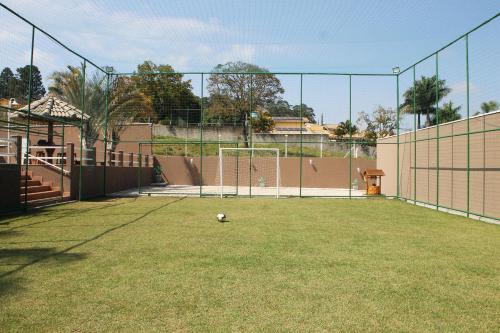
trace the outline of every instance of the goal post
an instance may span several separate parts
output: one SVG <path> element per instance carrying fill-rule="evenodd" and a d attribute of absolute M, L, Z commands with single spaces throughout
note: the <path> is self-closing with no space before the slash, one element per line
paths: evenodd
<path fill-rule="evenodd" d="M 219 190 L 219 194 L 221 198 L 227 195 L 272 195 L 279 199 L 280 191 L 280 158 L 279 148 L 245 148 L 225 147 L 219 149 L 219 158 L 216 179 L 218 179 Z"/>

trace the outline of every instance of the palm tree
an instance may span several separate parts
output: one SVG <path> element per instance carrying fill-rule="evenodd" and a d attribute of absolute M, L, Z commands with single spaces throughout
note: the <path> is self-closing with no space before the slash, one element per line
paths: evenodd
<path fill-rule="evenodd" d="M 402 113 L 413 114 L 414 112 L 418 115 L 417 120 L 418 128 L 421 128 L 421 116 L 426 115 L 426 126 L 431 125 L 431 116 L 436 113 L 435 105 L 452 90 L 446 86 L 446 80 L 438 80 L 435 75 L 431 77 L 422 76 L 420 80 L 415 81 L 415 86 L 407 89 L 403 95 L 405 101 L 400 105 Z M 437 80 L 438 93 L 438 98 L 436 102 L 436 82 Z M 415 91 L 415 102 L 414 99 L 414 89 Z M 415 111 L 414 108 L 414 101 L 415 103 Z"/>
<path fill-rule="evenodd" d="M 340 139 L 347 135 L 352 135 L 356 134 L 359 130 L 357 126 L 353 124 L 350 120 L 346 120 L 345 122 L 340 122 L 337 126 L 334 131 L 335 136 Z"/>
<path fill-rule="evenodd" d="M 123 76 L 115 77 L 110 84 L 110 89 L 108 99 L 108 136 L 111 140 L 109 149 L 113 151 L 120 140 L 120 136 L 126 125 L 138 120 L 146 117 L 150 118 L 153 114 L 153 110 L 151 100 L 137 86 L 131 78 Z"/>
<path fill-rule="evenodd" d="M 90 116 L 84 125 L 83 130 L 83 137 L 86 148 L 92 148 L 99 137 L 103 132 L 106 119 L 106 75 L 97 73 L 83 80 L 82 71 L 78 67 L 68 66 L 66 71 L 56 71 L 51 75 L 52 83 L 49 88 L 49 92 L 57 95 L 62 99 L 71 104 L 82 109 L 82 103 L 84 104 L 83 112 Z M 115 77 L 110 83 L 110 88 L 108 98 L 108 136 L 112 141 L 111 149 L 114 149 L 125 124 L 133 121 L 142 115 L 146 115 L 151 113 L 151 105 L 150 101 L 136 86 L 130 78 L 122 77 Z M 83 87 L 85 91 L 82 101 Z"/>
<path fill-rule="evenodd" d="M 454 121 L 461 119 L 461 116 L 459 112 L 461 108 L 461 106 L 457 106 L 455 107 L 452 101 L 447 102 L 443 104 L 443 105 L 439 110 L 439 124 Z M 437 123 L 437 117 L 433 115 L 430 125 L 436 125 Z"/>
<path fill-rule="evenodd" d="M 481 110 L 484 112 L 482 113 L 487 113 L 499 110 L 500 106 L 498 102 L 493 100 L 490 101 L 481 103 Z"/>

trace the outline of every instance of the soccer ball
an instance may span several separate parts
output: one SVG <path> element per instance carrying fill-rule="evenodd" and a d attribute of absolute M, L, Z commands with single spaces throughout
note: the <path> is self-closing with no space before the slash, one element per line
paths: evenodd
<path fill-rule="evenodd" d="M 226 215 L 224 213 L 221 213 L 217 214 L 217 220 L 220 222 L 224 222 L 226 218 Z"/>

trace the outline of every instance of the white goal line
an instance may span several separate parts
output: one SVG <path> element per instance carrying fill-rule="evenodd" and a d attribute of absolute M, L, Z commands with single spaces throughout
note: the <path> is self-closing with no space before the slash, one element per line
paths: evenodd
<path fill-rule="evenodd" d="M 219 148 L 220 151 L 225 150 L 242 150 L 259 151 L 270 151 L 279 152 L 279 148 L 239 148 L 229 147 Z"/>

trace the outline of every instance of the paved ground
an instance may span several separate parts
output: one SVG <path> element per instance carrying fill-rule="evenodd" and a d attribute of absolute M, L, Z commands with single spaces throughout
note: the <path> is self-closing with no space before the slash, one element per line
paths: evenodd
<path fill-rule="evenodd" d="M 302 192 L 299 187 L 281 187 L 279 190 L 279 196 L 308 196 L 341 197 L 349 197 L 349 189 L 335 188 L 302 188 Z M 189 185 L 172 185 L 163 187 L 159 186 L 153 186 L 141 187 L 140 194 L 145 195 L 196 196 L 200 196 L 200 187 Z M 225 186 L 222 192 L 226 195 L 235 195 L 250 196 L 250 188 L 247 186 L 241 186 L 237 189 L 233 186 Z M 275 196 L 277 192 L 275 187 L 257 187 L 251 187 L 251 196 Z M 218 186 L 203 186 L 201 190 L 203 195 L 220 195 L 222 189 Z M 115 193 L 112 195 L 119 196 L 130 197 L 139 195 L 138 189 L 133 189 Z M 357 197 L 361 197 L 365 195 L 365 190 L 351 190 L 351 196 Z"/>

